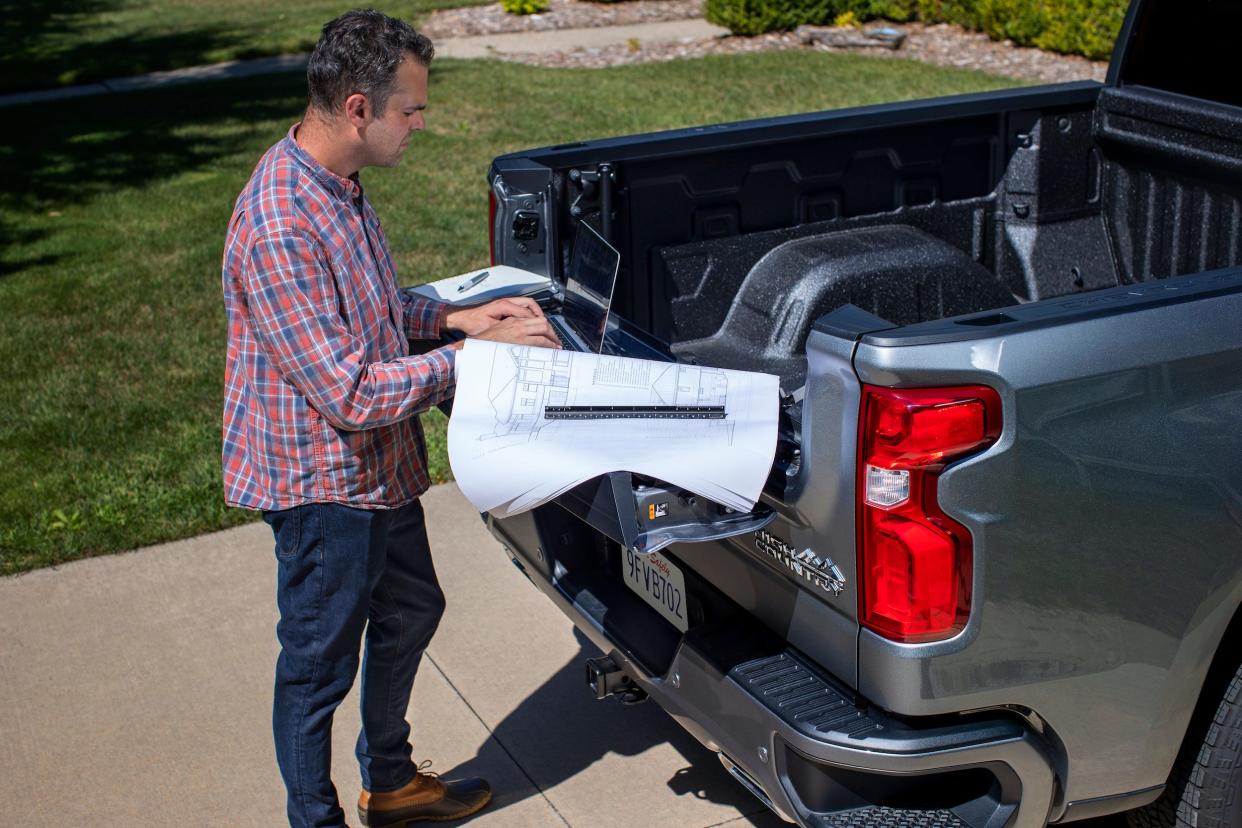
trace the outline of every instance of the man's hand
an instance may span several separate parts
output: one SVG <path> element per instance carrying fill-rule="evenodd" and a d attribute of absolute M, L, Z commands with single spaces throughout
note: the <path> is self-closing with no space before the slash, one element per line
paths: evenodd
<path fill-rule="evenodd" d="M 444 319 L 444 325 L 450 330 L 460 331 L 469 336 L 477 336 L 508 319 L 537 319 L 542 321 L 544 317 L 541 309 L 535 301 L 527 297 L 515 297 L 498 299 L 483 305 L 449 312 Z"/>
<path fill-rule="evenodd" d="M 513 344 L 561 349 L 561 344 L 548 321 L 541 315 L 537 317 L 510 317 L 496 323 L 474 338 Z"/>

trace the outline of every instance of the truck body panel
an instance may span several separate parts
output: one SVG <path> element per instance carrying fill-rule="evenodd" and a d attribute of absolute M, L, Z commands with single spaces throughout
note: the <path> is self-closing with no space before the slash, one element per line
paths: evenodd
<path fill-rule="evenodd" d="M 1081 800 L 1163 784 L 1184 733 L 1205 675 L 1242 595 L 1242 466 L 1226 458 L 1242 458 L 1238 378 L 1242 376 L 1242 272 L 1236 269 L 1023 307 L 1042 314 L 1038 324 L 1000 323 L 992 336 L 937 342 L 912 325 L 900 334 L 863 337 L 854 364 L 863 382 L 902 386 L 979 383 L 998 389 L 1006 415 L 1005 433 L 989 451 L 955 466 L 942 476 L 938 497 L 945 512 L 970 527 L 976 547 L 975 594 L 982 599 L 961 637 L 931 645 L 897 645 L 864 630 L 859 641 L 859 693 L 887 709 L 918 716 L 1011 704 L 1037 713 L 1064 743 L 1068 799 Z"/>

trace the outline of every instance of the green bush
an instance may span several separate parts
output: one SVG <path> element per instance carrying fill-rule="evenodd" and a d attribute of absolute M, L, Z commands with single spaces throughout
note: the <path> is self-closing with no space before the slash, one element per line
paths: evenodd
<path fill-rule="evenodd" d="M 770 31 L 793 29 L 802 24 L 825 25 L 843 14 L 852 13 L 860 20 L 885 19 L 900 21 L 919 19 L 928 23 L 948 22 L 984 32 L 994 39 L 1004 39 L 1057 52 L 1078 54 L 1097 59 L 1108 57 L 1125 15 L 1129 0 L 707 0 L 705 14 L 709 21 L 728 28 L 736 34 L 754 35 Z"/>
<path fill-rule="evenodd" d="M 1044 29 L 1034 41 L 1034 45 L 1054 51 L 1084 55 L 1096 59 L 1105 59 L 1110 56 L 1117 36 L 1124 19 L 1128 4 L 1120 0 L 1064 0 L 1049 4 Z"/>
<path fill-rule="evenodd" d="M 830 0 L 707 0 L 705 7 L 705 17 L 710 22 L 727 28 L 735 34 L 746 35 L 758 35 L 766 32 L 789 30 L 804 24 L 825 24 L 846 9 L 840 8 L 841 3 Z"/>
<path fill-rule="evenodd" d="M 860 20 L 885 19 L 904 22 L 916 18 L 920 0 L 707 0 L 705 10 L 706 20 L 730 29 L 735 34 L 753 35 L 771 31 L 790 30 L 804 24 L 827 25 L 841 15 L 851 13 Z"/>
<path fill-rule="evenodd" d="M 852 2 L 843 2 L 843 6 L 854 12 L 858 16 L 865 20 L 869 19 L 880 18 L 902 22 L 914 19 L 917 14 L 918 0 L 852 0 Z"/>
<path fill-rule="evenodd" d="M 981 21 L 978 12 L 979 0 L 917 0 L 916 7 L 916 14 L 919 19 L 926 22 L 946 22 L 958 24 L 965 28 L 978 30 L 982 28 Z"/>
<path fill-rule="evenodd" d="M 524 15 L 541 13 L 547 10 L 549 6 L 549 0 L 501 0 L 502 9 L 507 13 L 519 15 Z"/>
<path fill-rule="evenodd" d="M 1005 0 L 975 0 L 977 25 L 972 27 L 980 29 L 995 39 L 1009 39 L 1021 45 L 1031 45 L 1057 52 L 1078 54 L 1097 59 L 1107 58 L 1110 54 L 1128 5 L 1124 0 Z"/>

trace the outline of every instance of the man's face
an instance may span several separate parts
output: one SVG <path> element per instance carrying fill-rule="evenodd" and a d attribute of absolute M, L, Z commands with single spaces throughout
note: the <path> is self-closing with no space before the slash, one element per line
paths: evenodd
<path fill-rule="evenodd" d="M 425 125 L 423 112 L 427 105 L 428 95 L 428 68 L 407 55 L 398 68 L 392 92 L 388 99 L 383 113 L 373 117 L 365 131 L 365 142 L 367 147 L 368 165 L 391 167 L 397 165 L 408 147 L 413 133 L 423 129 Z"/>

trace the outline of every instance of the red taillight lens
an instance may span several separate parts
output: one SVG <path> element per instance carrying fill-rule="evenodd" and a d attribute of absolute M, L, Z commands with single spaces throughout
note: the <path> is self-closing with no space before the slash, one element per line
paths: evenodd
<path fill-rule="evenodd" d="M 930 524 L 894 515 L 882 515 L 869 518 L 868 527 L 872 542 L 866 591 L 869 625 L 882 634 L 902 640 L 957 628 L 961 611 L 969 612 L 968 592 L 969 579 L 962 583 L 962 575 L 970 575 L 959 559 L 960 545 L 952 535 Z"/>
<path fill-rule="evenodd" d="M 488 222 L 489 238 L 489 247 L 490 265 L 497 265 L 496 237 L 496 225 L 497 201 L 494 191 L 489 190 Z"/>
<path fill-rule="evenodd" d="M 940 511 L 936 495 L 937 477 L 947 463 L 982 450 L 996 440 L 1001 430 L 1000 399 L 993 389 L 982 386 L 928 389 L 891 389 L 864 385 L 861 418 L 860 468 L 858 474 L 860 614 L 863 625 L 890 639 L 906 642 L 935 640 L 951 636 L 965 625 L 970 612 L 972 559 L 970 532 Z"/>
<path fill-rule="evenodd" d="M 961 455 L 987 443 L 987 423 L 985 402 L 978 398 L 964 399 L 950 396 L 939 391 L 884 389 L 885 393 L 873 395 L 874 405 L 869 417 L 868 430 L 874 437 L 871 464 L 887 468 L 923 467 L 944 463 L 949 458 Z"/>

